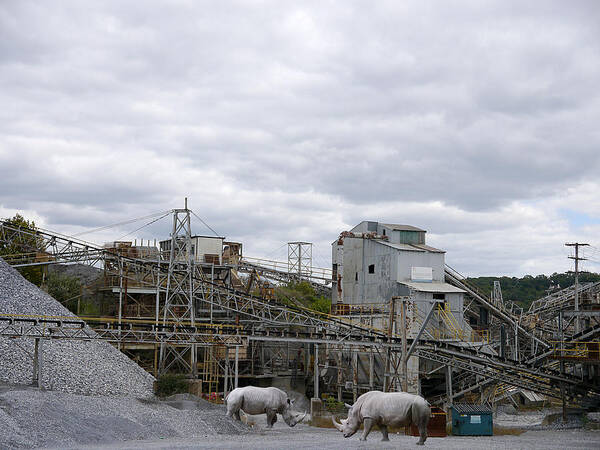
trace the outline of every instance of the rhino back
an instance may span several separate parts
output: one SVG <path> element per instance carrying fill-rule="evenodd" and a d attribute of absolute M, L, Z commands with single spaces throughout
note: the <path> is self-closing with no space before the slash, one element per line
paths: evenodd
<path fill-rule="evenodd" d="M 412 412 L 413 404 L 420 399 L 424 401 L 421 397 L 402 392 L 388 393 L 379 392 L 366 398 L 360 409 L 361 421 L 366 417 L 370 417 L 381 424 L 398 426 L 410 423 L 412 416 Z"/>
<path fill-rule="evenodd" d="M 242 407 L 243 411 L 249 414 L 261 414 L 270 409 L 276 410 L 280 410 L 285 403 L 287 398 L 286 394 L 282 391 L 274 387 L 263 388 L 252 386 L 243 387 L 243 402 Z"/>

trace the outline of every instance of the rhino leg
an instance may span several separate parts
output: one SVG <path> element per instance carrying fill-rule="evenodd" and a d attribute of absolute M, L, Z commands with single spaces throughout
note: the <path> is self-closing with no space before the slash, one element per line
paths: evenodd
<path fill-rule="evenodd" d="M 420 438 L 418 442 L 417 441 L 417 445 L 424 445 L 425 442 L 427 438 L 427 426 L 425 425 L 424 427 L 420 426 L 419 425 L 419 430 Z"/>
<path fill-rule="evenodd" d="M 363 423 L 364 427 L 363 433 L 362 434 L 359 440 L 366 441 L 367 437 L 371 430 L 373 425 L 373 420 L 370 418 L 365 418 Z"/>
<path fill-rule="evenodd" d="M 418 426 L 420 438 L 418 442 L 417 441 L 417 445 L 424 445 L 425 442 L 427 438 L 427 428 L 429 420 L 428 416 L 419 421 Z"/>
<path fill-rule="evenodd" d="M 277 415 L 276 411 L 270 410 L 266 412 L 267 416 L 267 426 L 268 428 L 272 428 L 274 424 L 277 420 Z"/>
<path fill-rule="evenodd" d="M 381 431 L 383 436 L 382 441 L 389 441 L 387 426 L 383 425 L 380 425 L 379 427 Z"/>

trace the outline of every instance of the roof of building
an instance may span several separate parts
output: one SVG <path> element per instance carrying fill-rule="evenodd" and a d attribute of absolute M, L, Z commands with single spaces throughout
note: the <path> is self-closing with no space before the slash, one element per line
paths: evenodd
<path fill-rule="evenodd" d="M 412 245 L 399 243 L 391 243 L 387 241 L 381 240 L 375 240 L 374 242 L 380 243 L 380 244 L 400 250 L 418 252 L 426 252 L 427 250 L 420 248 L 417 247 Z"/>
<path fill-rule="evenodd" d="M 400 224 L 393 224 L 381 223 L 380 225 L 393 230 L 396 231 L 410 231 L 425 232 L 427 231 L 410 225 Z"/>
<path fill-rule="evenodd" d="M 445 293 L 465 293 L 466 291 L 462 289 L 458 288 L 447 283 L 433 282 L 416 282 L 402 281 L 398 283 L 408 286 L 418 292 Z"/>
<path fill-rule="evenodd" d="M 423 244 L 414 244 L 392 243 L 387 241 L 381 240 L 375 240 L 379 243 L 399 250 L 410 251 L 422 252 L 441 253 L 445 253 L 445 251 Z"/>
<path fill-rule="evenodd" d="M 200 235 L 193 235 L 192 234 L 191 239 L 199 238 L 218 239 L 223 240 L 227 238 L 225 237 L 218 236 Z M 162 240 L 158 241 L 161 243 L 167 242 L 173 240 L 170 238 Z"/>
<path fill-rule="evenodd" d="M 456 403 L 451 406 L 456 410 L 457 413 L 462 414 L 482 414 L 493 413 L 492 409 L 487 406 L 483 405 L 471 404 L 466 404 Z"/>
<path fill-rule="evenodd" d="M 410 245 L 417 248 L 425 250 L 430 252 L 437 253 L 445 253 L 445 251 L 440 249 L 435 248 L 424 244 L 408 244 Z"/>

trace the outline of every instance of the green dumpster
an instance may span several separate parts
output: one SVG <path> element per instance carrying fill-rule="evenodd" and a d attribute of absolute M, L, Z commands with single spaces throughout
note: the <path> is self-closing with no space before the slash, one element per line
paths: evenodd
<path fill-rule="evenodd" d="M 493 435 L 493 423 L 492 410 L 488 407 L 482 405 L 466 404 L 455 404 L 451 407 L 452 419 L 452 434 L 462 436 L 489 436 Z"/>

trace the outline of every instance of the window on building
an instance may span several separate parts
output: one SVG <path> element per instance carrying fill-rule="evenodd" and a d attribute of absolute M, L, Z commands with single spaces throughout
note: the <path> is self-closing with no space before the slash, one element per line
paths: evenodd
<path fill-rule="evenodd" d="M 368 266 L 368 271 L 370 274 L 374 274 L 375 272 L 375 266 L 376 265 L 372 264 Z"/>
<path fill-rule="evenodd" d="M 445 294 L 443 293 L 433 293 L 433 299 L 436 300 L 445 300 Z"/>
<path fill-rule="evenodd" d="M 355 272 L 355 281 L 358 281 L 358 272 Z"/>
<path fill-rule="evenodd" d="M 384 228 L 383 230 L 383 234 L 385 237 L 386 233 L 386 231 Z"/>

